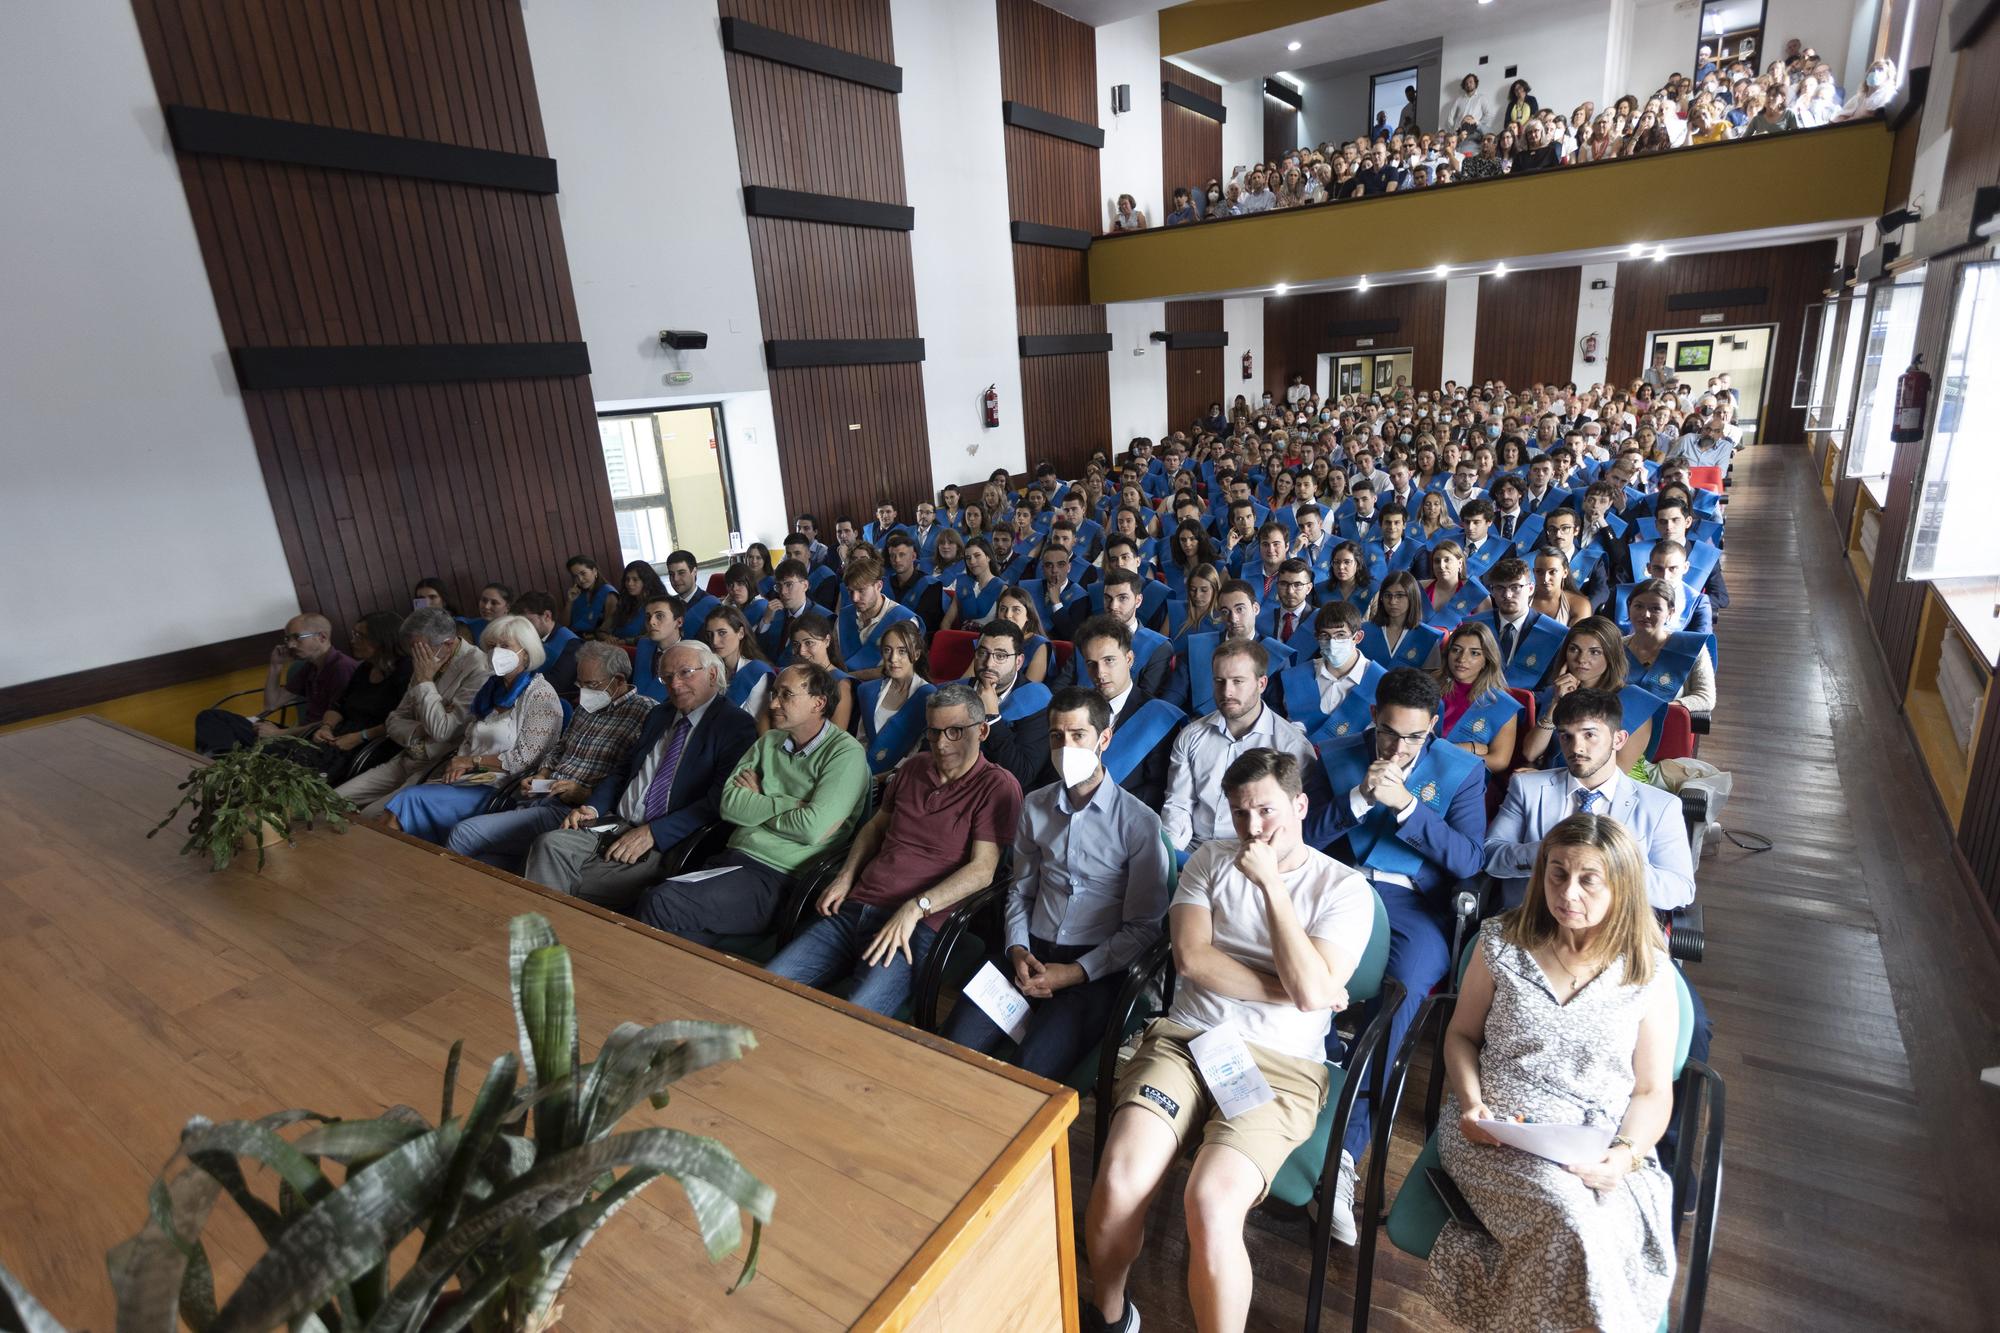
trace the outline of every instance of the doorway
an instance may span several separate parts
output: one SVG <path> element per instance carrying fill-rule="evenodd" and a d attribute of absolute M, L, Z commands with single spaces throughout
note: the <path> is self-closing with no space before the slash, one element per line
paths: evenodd
<path fill-rule="evenodd" d="M 1725 67 L 1731 60 L 1743 60 L 1755 71 L 1759 64 L 1765 11 L 1763 0 L 1703 0 L 1698 47 L 1708 47 L 1718 67 Z M 1697 49 L 1693 68 L 1700 69 L 1699 53 Z"/>
<path fill-rule="evenodd" d="M 1377 392 L 1386 399 L 1394 392 L 1399 378 L 1406 389 L 1410 387 L 1413 368 L 1413 348 L 1394 348 L 1375 351 L 1344 353 L 1322 353 L 1318 358 L 1318 387 L 1322 398 L 1353 396 L 1364 398 Z"/>
<path fill-rule="evenodd" d="M 625 562 L 641 560 L 663 567 L 672 551 L 686 549 L 704 566 L 728 561 L 735 529 L 733 495 L 726 460 L 726 439 L 719 405 L 710 405 L 600 415 L 600 440 Z"/>
<path fill-rule="evenodd" d="M 1755 444 L 1761 436 L 1768 397 L 1772 345 L 1776 330 L 1774 323 L 1733 327 L 1707 327 L 1696 330 L 1653 331 L 1646 340 L 1653 356 L 1665 351 L 1668 365 L 1681 383 L 1693 386 L 1698 394 L 1724 374 L 1736 396 L 1736 421 L 1742 432 L 1741 445 Z"/>

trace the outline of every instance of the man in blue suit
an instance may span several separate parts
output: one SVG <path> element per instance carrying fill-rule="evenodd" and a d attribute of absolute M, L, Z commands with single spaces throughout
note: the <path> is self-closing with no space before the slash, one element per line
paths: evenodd
<path fill-rule="evenodd" d="M 1315 609 L 1311 602 L 1314 575 L 1309 562 L 1294 556 L 1280 562 L 1274 582 L 1272 595 L 1265 598 L 1257 619 L 1259 637 L 1275 639 L 1291 650 L 1295 662 L 1308 662 L 1318 651 L 1315 635 Z"/>
<path fill-rule="evenodd" d="M 684 639 L 665 654 L 660 673 L 666 684 L 666 705 L 652 709 L 626 758 L 603 778 L 585 803 L 570 813 L 562 827 L 539 837 L 529 850 L 525 879 L 618 911 L 627 907 L 660 876 L 663 855 L 700 828 L 719 819 L 722 783 L 757 737 L 755 721 L 723 697 L 723 664 L 704 643 Z M 604 822 L 618 826 L 616 838 L 591 831 Z"/>
<path fill-rule="evenodd" d="M 1500 650 L 1501 662 L 1508 686 L 1533 691 L 1554 674 L 1556 660 L 1567 630 L 1563 623 L 1532 608 L 1532 575 L 1529 564 L 1516 556 L 1496 562 L 1485 582 L 1492 601 L 1489 609 L 1474 618 L 1493 631 Z"/>
<path fill-rule="evenodd" d="M 1485 832 L 1486 767 L 1475 755 L 1433 737 L 1441 688 L 1430 674 L 1407 666 L 1384 674 L 1377 685 L 1371 727 L 1354 741 L 1322 747 L 1321 762 L 1333 796 L 1307 823 L 1307 841 L 1363 872 L 1383 900 L 1391 932 L 1387 971 L 1405 986 L 1404 999 L 1391 1017 L 1387 1048 L 1397 1050 L 1422 1001 L 1449 970 L 1453 894 L 1458 883 L 1479 873 Z M 1337 1239 L 1352 1246 L 1357 1234 L 1353 1214 L 1355 1163 L 1369 1145 L 1370 1125 L 1366 1104 L 1357 1100 L 1346 1131 L 1335 1203 L 1328 1220 Z"/>

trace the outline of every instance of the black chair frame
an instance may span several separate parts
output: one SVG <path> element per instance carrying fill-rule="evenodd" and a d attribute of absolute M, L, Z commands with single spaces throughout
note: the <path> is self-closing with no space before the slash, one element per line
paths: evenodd
<path fill-rule="evenodd" d="M 1005 937 L 1002 907 L 1012 879 L 1012 848 L 1002 848 L 993 878 L 989 884 L 951 908 L 912 986 L 911 1011 L 913 1025 L 928 1033 L 939 1033 L 942 1023 L 941 1006 L 950 956 L 983 915 L 987 919 L 985 929 L 989 948 Z"/>

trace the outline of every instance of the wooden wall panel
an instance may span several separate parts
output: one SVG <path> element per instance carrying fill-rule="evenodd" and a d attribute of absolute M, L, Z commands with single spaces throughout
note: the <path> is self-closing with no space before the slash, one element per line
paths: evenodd
<path fill-rule="evenodd" d="M 1169 429 L 1186 429 L 1214 402 L 1227 402 L 1224 369 L 1230 348 L 1218 347 L 1166 350 Z M 1224 330 L 1223 304 L 1220 300 L 1168 302 L 1165 306 L 1165 330 L 1169 332 L 1200 332 Z"/>
<path fill-rule="evenodd" d="M 1648 361 L 1646 340 L 1649 330 L 1697 329 L 1703 310 L 1667 310 L 1666 300 L 1675 293 L 1766 287 L 1769 298 L 1761 304 L 1721 307 L 1722 327 L 1763 323 L 1776 323 L 1763 440 L 1780 444 L 1796 444 L 1804 440 L 1804 413 L 1790 405 L 1805 306 L 1819 300 L 1834 260 L 1835 243 L 1830 240 L 1785 246 L 1673 256 L 1661 262 L 1648 259 L 1620 261 L 1605 375 L 1612 382 L 1630 383 L 1640 375 Z"/>
<path fill-rule="evenodd" d="M 1173 208 L 1172 198 L 1174 189 L 1186 187 L 1192 193 L 1203 188 L 1209 180 L 1222 180 L 1225 169 L 1222 159 L 1222 123 L 1162 99 L 1162 132 L 1163 162 L 1162 217 L 1153 221 L 1158 225 Z M 1198 76 L 1164 60 L 1161 64 L 1161 79 L 1219 103 L 1222 98 L 1221 85 Z"/>
<path fill-rule="evenodd" d="M 1480 278 L 1472 380 L 1499 379 L 1518 390 L 1536 382 L 1567 382 L 1574 362 L 1576 314 L 1581 283 L 1581 268 L 1571 267 L 1510 272 L 1502 278 L 1486 274 Z"/>
<path fill-rule="evenodd" d="M 1017 102 L 1092 125 L 1097 123 L 1095 33 L 1090 26 L 1029 0 L 997 0 L 1002 100 Z M 1023 423 L 1029 467 L 1051 461 L 1067 476 L 1079 475 L 1092 450 L 1112 447 L 1107 353 L 1021 358 Z M 1096 149 L 1010 125 L 1004 131 L 1010 219 L 1102 233 L 1108 216 Z M 1090 303 L 1084 252 L 1015 244 L 1014 253 L 1018 332 L 1025 336 L 1105 332 L 1104 307 Z"/>
<path fill-rule="evenodd" d="M 559 591 L 565 557 L 582 551 L 614 564 L 620 551 L 586 377 L 243 392 L 245 410 L 299 602 L 345 626 L 372 609 L 404 609 L 416 578 L 437 575 L 463 606 L 486 580 Z M 223 330 L 231 345 L 263 347 L 580 340 L 555 197 L 229 158 L 179 155 L 182 176 Z M 133 0 L 160 102 L 519 153 L 546 154 L 517 0 L 359 0 L 340 6 L 299 7 L 280 0 Z"/>
<path fill-rule="evenodd" d="M 1412 349 L 1412 384 L 1419 386 L 1441 385 L 1445 283 L 1432 280 L 1396 285 L 1265 298 L 1264 307 L 1265 330 L 1263 386 L 1280 396 L 1294 373 L 1314 382 L 1317 354 L 1330 352 L 1377 351 L 1407 346 Z M 1372 335 L 1372 347 L 1359 347 L 1357 336 L 1331 337 L 1326 330 L 1332 320 L 1399 319 L 1397 332 Z"/>
<path fill-rule="evenodd" d="M 1288 104 L 1268 95 L 1260 97 L 1263 114 L 1263 152 L 1265 162 L 1280 162 L 1285 154 L 1299 146 L 1301 118 L 1299 112 Z M 1229 164 L 1232 170 L 1238 164 Z"/>
<path fill-rule="evenodd" d="M 920 364 L 772 370 L 769 374 L 782 484 L 788 511 L 864 516 L 886 497 L 906 513 L 933 493 Z M 907 201 L 896 95 L 752 56 L 725 52 L 742 184 L 821 193 L 899 205 Z M 746 220 L 765 339 L 903 339 L 919 337 L 910 233 L 788 219 L 752 217 Z M 889 0 L 825 0 L 808 6 L 792 0 L 720 0 L 720 13 L 880 61 L 895 61 Z M 917 217 L 917 226 L 948 226 L 949 219 Z"/>

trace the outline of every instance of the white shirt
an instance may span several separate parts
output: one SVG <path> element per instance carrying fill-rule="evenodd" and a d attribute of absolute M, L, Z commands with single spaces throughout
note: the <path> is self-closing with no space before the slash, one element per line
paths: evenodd
<path fill-rule="evenodd" d="M 1224 772 L 1237 757 L 1253 748 L 1272 748 L 1294 755 L 1303 766 L 1318 762 L 1314 749 L 1302 728 L 1261 704 L 1257 721 L 1239 738 L 1233 736 L 1219 710 L 1181 728 L 1172 745 L 1168 785 L 1161 812 L 1163 824 L 1175 849 L 1187 850 L 1234 830 L 1222 786 Z"/>
<path fill-rule="evenodd" d="M 1359 681 L 1367 666 L 1367 658 L 1357 649 L 1353 659 L 1345 671 L 1335 674 L 1323 655 L 1314 659 L 1314 678 L 1319 691 L 1319 698 L 1322 711 L 1329 714 L 1336 710 Z"/>
<path fill-rule="evenodd" d="M 1277 975 L 1264 892 L 1233 864 L 1240 845 L 1234 838 L 1211 842 L 1194 853 L 1183 868 L 1170 905 L 1201 907 L 1211 912 L 1214 945 L 1233 960 L 1264 974 Z M 1324 1043 L 1334 1015 L 1332 1009 L 1303 1011 L 1291 1003 L 1246 1000 L 1220 995 L 1183 976 L 1177 983 L 1169 1020 L 1203 1032 L 1233 1021 L 1247 1042 L 1277 1053 L 1317 1062 L 1325 1058 Z M 1372 890 L 1361 876 L 1321 852 L 1304 847 L 1302 864 L 1282 876 L 1302 928 L 1309 937 L 1333 943 L 1343 955 L 1358 961 L 1370 940 L 1374 910 Z"/>

